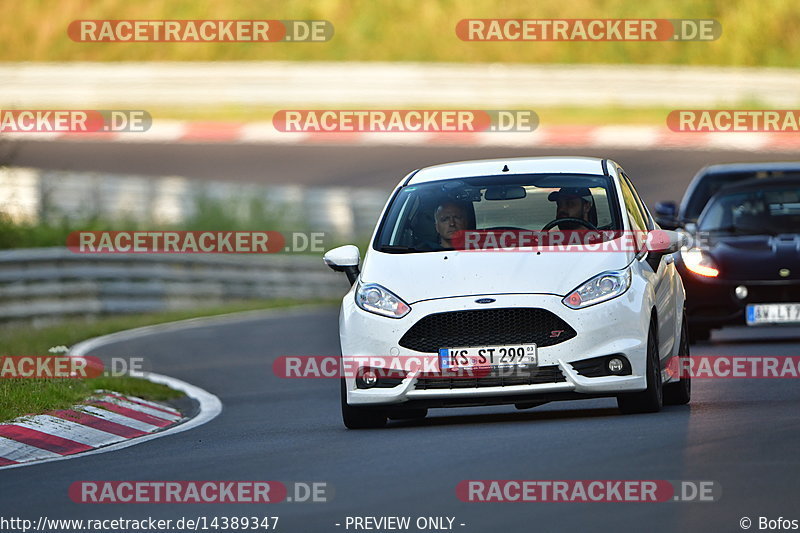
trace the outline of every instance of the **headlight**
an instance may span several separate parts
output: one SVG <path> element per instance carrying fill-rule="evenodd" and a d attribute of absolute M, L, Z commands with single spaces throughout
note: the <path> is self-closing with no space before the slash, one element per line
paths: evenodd
<path fill-rule="evenodd" d="M 611 271 L 602 273 L 587 281 L 578 287 L 561 300 L 566 306 L 575 309 L 583 308 L 609 300 L 623 294 L 629 287 L 631 283 L 631 273 L 629 268 L 621 271 Z"/>
<path fill-rule="evenodd" d="M 410 307 L 404 301 L 382 286 L 377 284 L 369 284 L 363 285 L 359 284 L 356 289 L 355 296 L 356 304 L 362 309 L 369 312 L 392 318 L 400 318 L 406 315 L 410 311 Z"/>
<path fill-rule="evenodd" d="M 703 250 L 698 248 L 693 248 L 682 252 L 681 256 L 685 266 L 690 271 L 698 275 L 705 277 L 716 277 L 720 274 L 717 264 L 709 254 Z"/>

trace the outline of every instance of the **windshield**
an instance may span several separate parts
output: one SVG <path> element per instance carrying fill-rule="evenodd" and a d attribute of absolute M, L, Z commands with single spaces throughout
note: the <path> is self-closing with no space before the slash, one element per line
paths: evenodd
<path fill-rule="evenodd" d="M 699 220 L 698 227 L 701 231 L 733 233 L 738 234 L 764 234 L 795 233 L 800 232 L 800 184 L 786 187 L 743 191 L 720 195 L 713 199 Z"/>
<path fill-rule="evenodd" d="M 401 189 L 388 209 L 375 243 L 375 249 L 396 253 L 437 251 L 453 248 L 452 238 L 458 231 L 481 230 L 615 230 L 622 229 L 611 180 L 607 176 L 558 174 L 528 174 L 472 177 L 440 181 L 408 186 Z"/>
<path fill-rule="evenodd" d="M 787 171 L 788 172 L 772 171 L 748 171 L 746 172 L 732 172 L 708 174 L 703 177 L 694 190 L 688 202 L 683 218 L 688 221 L 692 221 L 698 218 L 712 196 L 713 196 L 724 187 L 739 182 L 752 179 L 759 178 L 800 177 L 800 173 Z"/>

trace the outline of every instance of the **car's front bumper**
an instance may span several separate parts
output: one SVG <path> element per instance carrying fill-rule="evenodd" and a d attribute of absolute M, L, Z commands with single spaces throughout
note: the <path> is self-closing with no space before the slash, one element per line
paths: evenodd
<path fill-rule="evenodd" d="M 417 376 L 411 375 L 394 387 L 386 388 L 357 389 L 353 376 L 346 377 L 347 400 L 350 405 L 402 404 L 432 406 L 482 405 L 612 395 L 646 389 L 646 345 L 650 314 L 637 290 L 632 287 L 624 294 L 612 300 L 583 309 L 573 310 L 563 305 L 561 296 L 544 294 L 482 295 L 422 301 L 414 304 L 409 314 L 401 319 L 390 319 L 363 311 L 355 305 L 351 294 L 344 298 L 340 320 L 341 352 L 347 356 L 412 356 L 436 358 L 436 354 L 414 351 L 400 346 L 399 340 L 417 321 L 430 314 L 465 310 L 495 308 L 536 308 L 545 309 L 557 315 L 576 331 L 575 337 L 551 346 L 538 347 L 538 368 L 550 367 L 561 375 L 552 382 L 521 385 L 467 386 L 461 382 L 450 388 L 419 389 Z M 631 374 L 622 376 L 587 377 L 578 373 L 571 363 L 613 354 L 622 354 L 630 361 Z M 489 297 L 497 300 L 489 305 L 476 304 L 475 299 Z"/>
<path fill-rule="evenodd" d="M 717 278 L 705 278 L 688 271 L 682 264 L 678 264 L 678 270 L 682 277 L 686 293 L 686 313 L 690 325 L 711 328 L 738 325 L 746 325 L 746 307 L 750 304 L 794 303 L 800 303 L 800 280 L 759 281 L 733 280 Z M 744 286 L 749 294 L 744 298 L 736 297 L 735 289 L 740 286 Z"/>

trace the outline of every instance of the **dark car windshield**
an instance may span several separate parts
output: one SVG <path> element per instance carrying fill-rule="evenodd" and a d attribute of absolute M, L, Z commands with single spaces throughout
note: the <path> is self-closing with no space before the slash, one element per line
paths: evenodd
<path fill-rule="evenodd" d="M 800 233 L 800 182 L 796 185 L 783 187 L 740 191 L 722 192 L 712 200 L 698 221 L 698 228 L 702 231 L 752 235 L 761 234 Z"/>
<path fill-rule="evenodd" d="M 707 174 L 701 177 L 688 200 L 685 211 L 682 216 L 683 220 L 690 221 L 697 220 L 703 210 L 706 206 L 710 198 L 720 191 L 723 187 L 747 180 L 758 178 L 766 178 L 789 177 L 796 178 L 800 177 L 800 173 L 796 172 L 760 171 L 748 171 L 744 172 L 718 172 Z"/>
<path fill-rule="evenodd" d="M 445 180 L 407 186 L 399 191 L 387 211 L 374 245 L 377 250 L 398 253 L 434 251 L 448 249 L 447 240 L 452 230 L 542 230 L 547 224 L 564 215 L 585 220 L 589 225 L 557 225 L 552 229 L 621 229 L 619 212 L 610 179 L 606 176 L 561 174 L 529 174 L 471 177 Z"/>

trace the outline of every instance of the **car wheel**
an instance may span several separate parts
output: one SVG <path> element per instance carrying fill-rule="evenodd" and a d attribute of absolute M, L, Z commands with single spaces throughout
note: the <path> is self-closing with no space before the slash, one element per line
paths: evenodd
<path fill-rule="evenodd" d="M 689 342 L 692 344 L 696 344 L 696 343 L 709 340 L 711 335 L 711 331 L 709 328 L 697 326 L 689 326 Z"/>
<path fill-rule="evenodd" d="M 387 422 L 387 417 L 386 412 L 380 409 L 372 407 L 351 406 L 347 402 L 346 385 L 343 377 L 340 382 L 341 411 L 344 424 L 348 429 L 363 429 L 380 428 L 385 426 Z"/>
<path fill-rule="evenodd" d="M 691 377 L 687 375 L 681 377 L 680 381 L 664 385 L 663 392 L 664 405 L 680 405 L 689 404 L 691 397 Z M 678 367 L 681 369 L 685 368 L 681 361 L 690 357 L 686 319 L 684 318 L 682 325 L 678 356 L 680 362 Z"/>
<path fill-rule="evenodd" d="M 654 324 L 651 324 L 647 345 L 647 361 L 646 370 L 647 388 L 641 392 L 621 394 L 617 398 L 618 407 L 623 414 L 652 413 L 660 411 L 663 404 L 661 371 L 658 350 L 658 344 Z"/>
<path fill-rule="evenodd" d="M 664 405 L 686 405 L 692 398 L 692 377 L 688 376 L 681 376 L 681 380 L 677 382 L 664 384 Z M 681 360 L 689 358 L 689 333 L 686 324 L 686 317 L 684 317 L 681 327 L 681 338 L 678 350 L 679 369 L 685 368 Z"/>
<path fill-rule="evenodd" d="M 404 409 L 402 410 L 392 411 L 388 413 L 388 418 L 392 420 L 405 420 L 422 419 L 426 417 L 428 413 L 428 409 Z"/>

